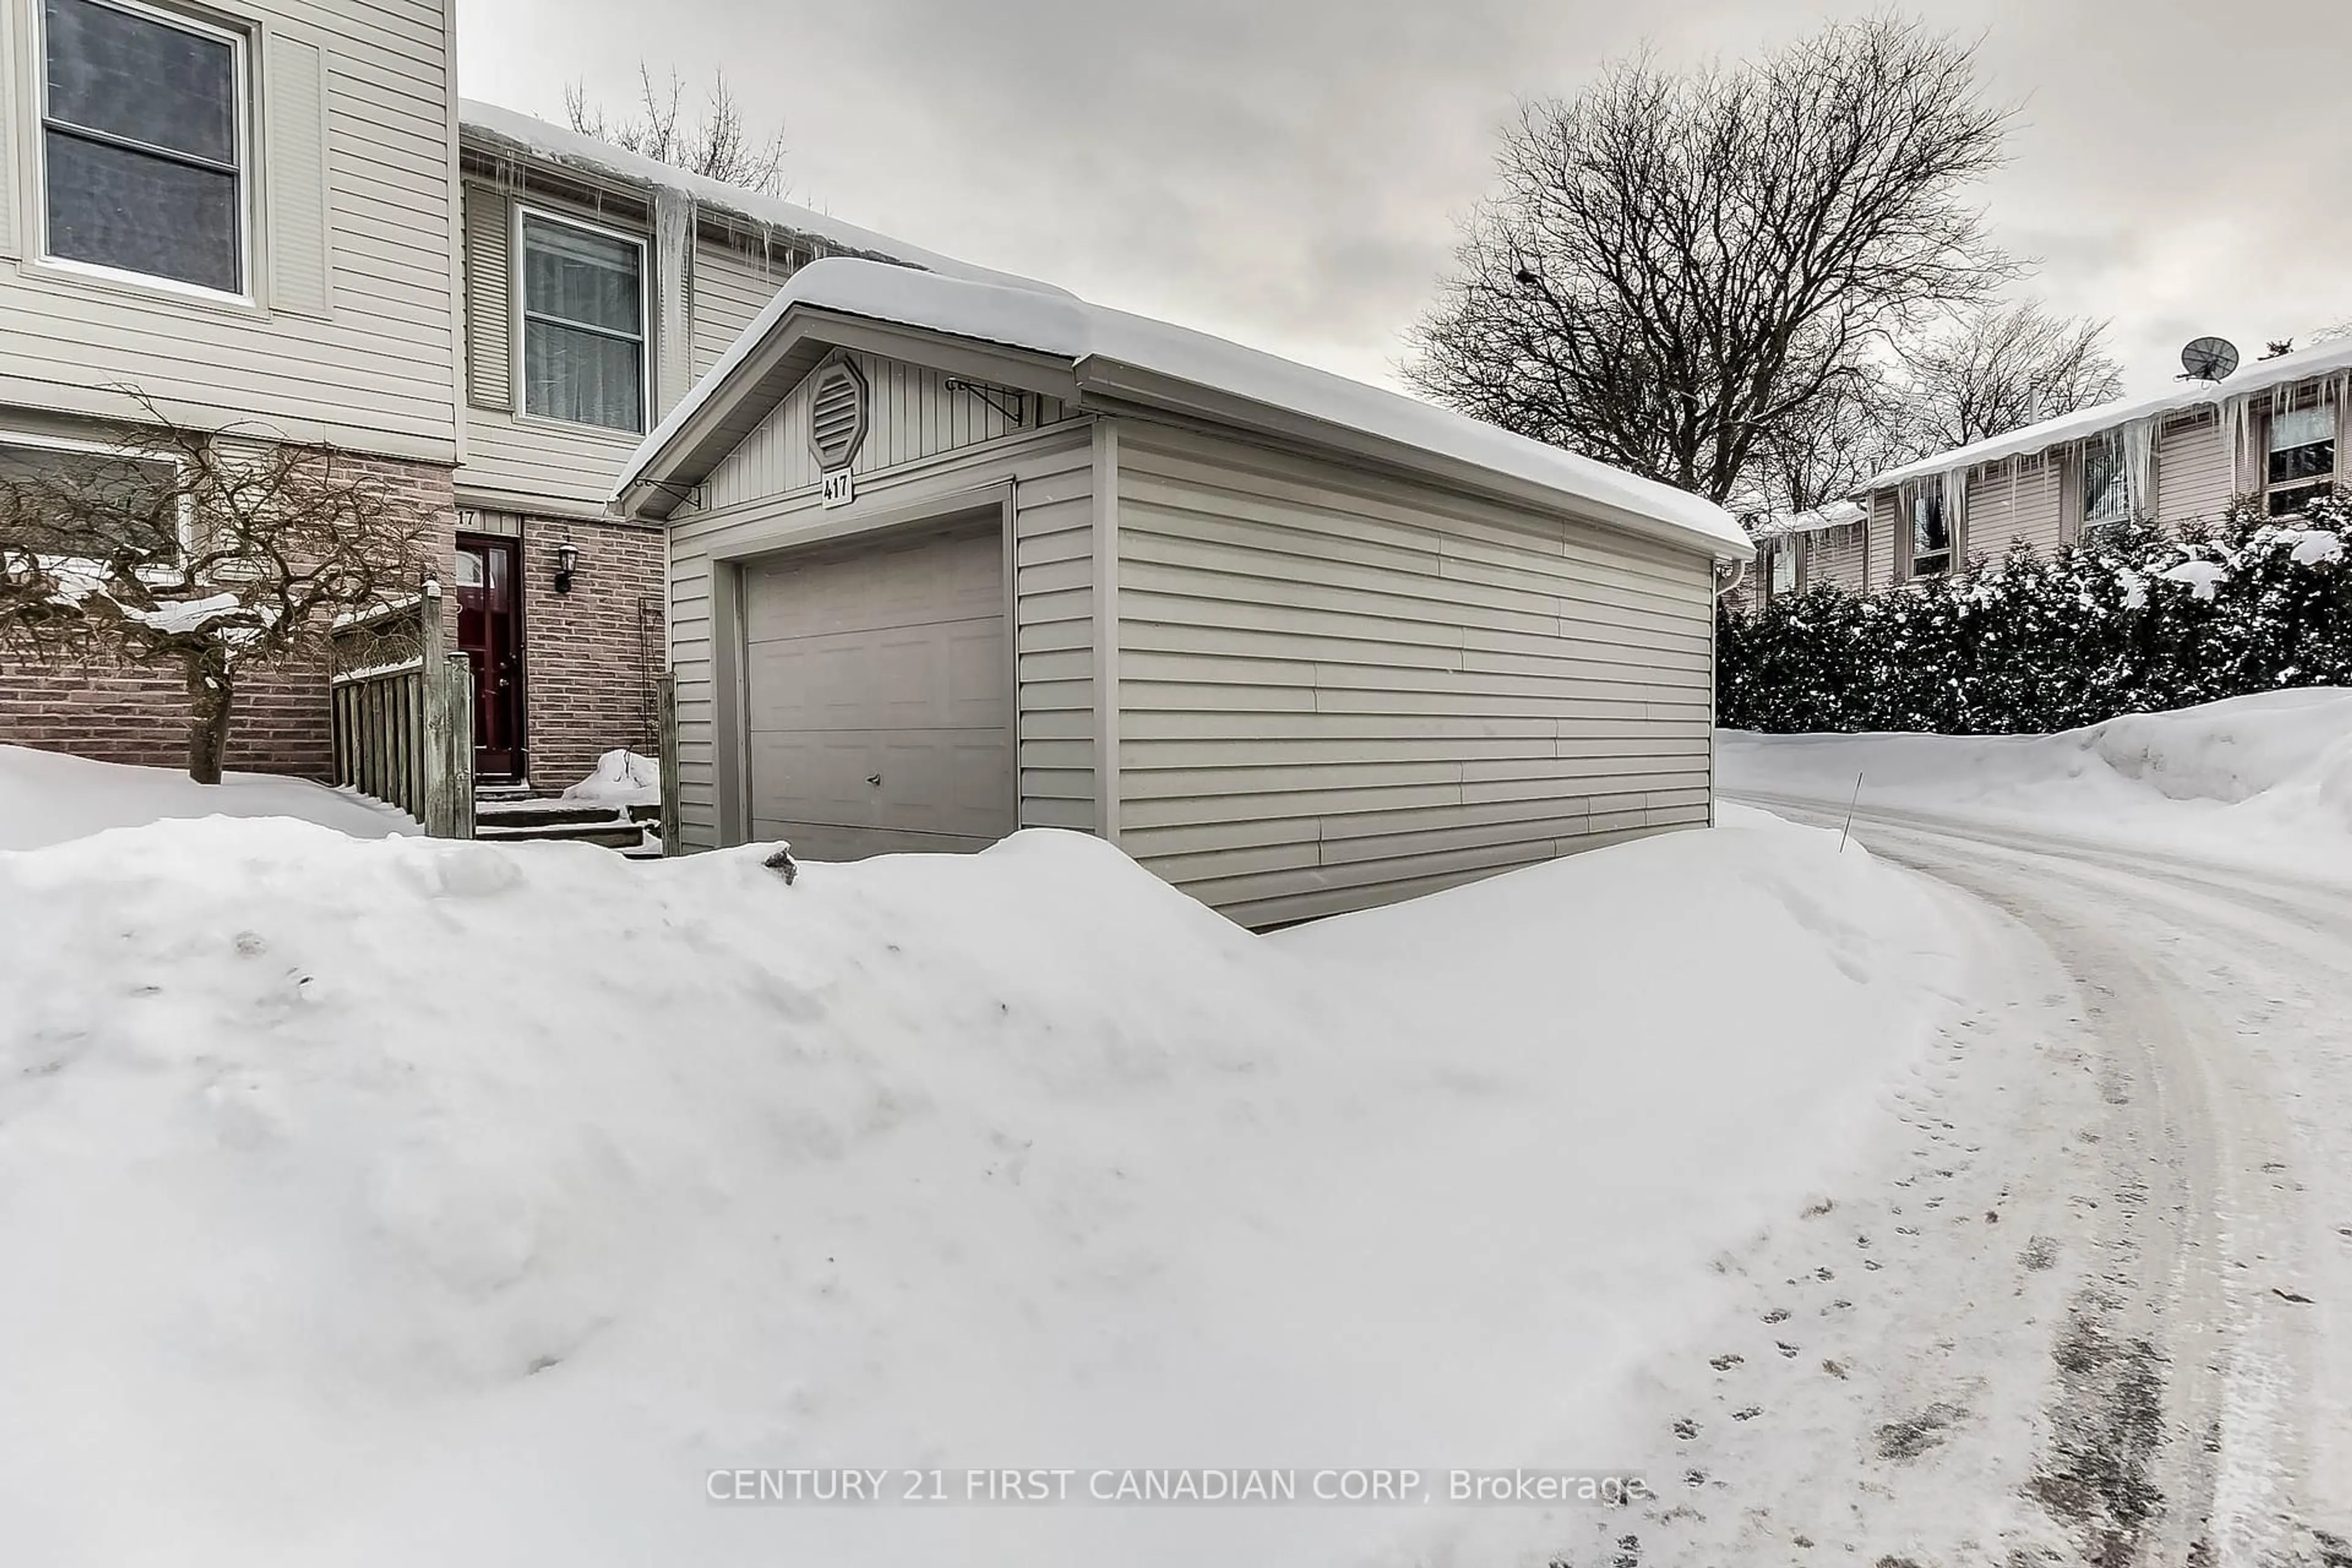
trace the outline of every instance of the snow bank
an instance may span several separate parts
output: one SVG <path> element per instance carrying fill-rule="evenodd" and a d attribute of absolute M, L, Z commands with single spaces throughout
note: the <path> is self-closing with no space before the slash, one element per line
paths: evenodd
<path fill-rule="evenodd" d="M 26 1563 L 1344 1563 L 1439 1550 L 1460 1521 L 1439 1509 L 723 1508 L 705 1498 L 710 1468 L 1265 1466 L 1606 1465 L 1623 1447 L 1624 1369 L 1728 1289 L 1706 1262 L 1833 1167 L 1920 1038 L 1947 933 L 1916 883 L 1822 834 L 1766 822 L 1606 850 L 1401 907 L 1262 939 L 1237 930 L 1087 837 L 1028 832 L 985 854 L 807 866 L 789 888 L 749 849 L 646 866 L 580 847 L 351 840 L 310 825 L 217 820 L 118 833 L 1 858 L 0 1195 L 0 1541 Z M 1508 1521 L 1534 1547 L 1558 1538 L 1533 1511 Z"/>
<path fill-rule="evenodd" d="M 562 799 L 624 806 L 658 805 L 661 797 L 661 774 L 658 762 L 625 750 L 611 750 L 603 754 L 590 775 L 562 791 Z"/>
<path fill-rule="evenodd" d="M 2101 837 L 2162 837 L 2227 853 L 2249 851 L 2301 864 L 2314 858 L 2352 865 L 2352 690 L 2305 688 L 2247 696 L 2164 713 L 2130 715 L 2050 737 L 1951 737 L 1925 735 L 1768 736 L 1726 732 L 1718 749 L 1721 786 L 1728 792 L 1801 795 L 1845 801 L 1861 773 L 1864 801 L 1912 808 L 1965 811 Z"/>
<path fill-rule="evenodd" d="M 199 785 L 179 771 L 114 764 L 15 746 L 0 745 L 0 850 L 36 848 L 100 832 L 166 819 L 212 816 L 297 818 L 363 839 L 422 831 L 415 820 L 386 805 L 309 781 L 233 772 L 217 786 Z"/>

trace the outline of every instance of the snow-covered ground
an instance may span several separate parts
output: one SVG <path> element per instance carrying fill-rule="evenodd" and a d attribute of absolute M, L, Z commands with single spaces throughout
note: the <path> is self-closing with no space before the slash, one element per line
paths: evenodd
<path fill-rule="evenodd" d="M 2259 694 L 2166 713 L 2130 715 L 2058 735 L 1980 738 L 1905 734 L 1780 736 L 1726 733 L 1719 743 L 1719 787 L 1735 795 L 1850 800 L 1859 784 L 1862 804 L 1967 816 L 1985 823 L 2086 835 L 2114 842 L 2160 839 L 2171 846 L 2293 868 L 2319 859 L 2352 871 L 2352 690 L 2309 688 Z"/>
<path fill-rule="evenodd" d="M 1725 773 L 1783 816 L 1726 804 L 1720 828 L 1632 845 L 1267 938 L 1239 931 L 1087 837 L 1031 832 L 984 854 L 806 866 L 790 885 L 752 849 L 640 867 L 589 847 L 355 838 L 305 821 L 155 821 L 0 858 L 0 1562 L 388 1563 L 1603 1564 L 2323 1563 L 2352 1551 L 2352 876 L 2342 873 L 2345 696 L 2303 692 L 2021 741 L 1728 738 Z M 1103 1475 L 1171 1468 L 1419 1471 L 1428 1502 L 1230 1508 L 1089 1504 Z M 1443 1506 L 1448 1468 L 1630 1472 L 1654 1494 L 1627 1507 Z M 885 1502 L 759 1506 L 710 1501 L 712 1471 L 879 1470 Z M 966 1502 L 969 1470 L 1069 1471 L 1070 1502 Z M 24 816 L 83 810 L 75 773 L 49 798 L 19 782 Z M 1866 777 L 1851 847 L 1839 842 L 1855 771 Z"/>
<path fill-rule="evenodd" d="M 199 785 L 181 771 L 119 765 L 0 743 L 0 851 L 36 848 L 116 827 L 139 826 L 160 820 L 212 816 L 288 817 L 318 823 L 352 837 L 372 838 L 422 830 L 407 815 L 352 793 L 295 779 L 251 773 L 228 773 L 220 785 Z"/>
<path fill-rule="evenodd" d="M 807 866 L 791 886 L 750 850 L 643 867 L 584 847 L 362 840 L 294 821 L 163 822 L 0 858 L 0 1559 L 28 1563 L 1323 1563 L 1444 1561 L 1458 1538 L 1539 1562 L 1592 1516 L 1586 1508 L 953 1506 L 740 1507 L 709 1501 L 709 1470 L 854 1466 L 919 1474 L 1008 1467 L 1100 1470 L 1200 1467 L 1419 1468 L 1442 1500 L 1447 1467 L 1626 1466 L 1645 1455 L 1644 1366 L 1739 1299 L 1714 1261 L 1832 1180 L 1887 1120 L 1948 1008 L 1956 930 L 1941 900 L 1832 835 L 1736 813 L 1736 826 L 1603 851 L 1388 910 L 1264 938 L 1234 928 L 1087 837 L 1026 833 L 985 854 Z"/>
<path fill-rule="evenodd" d="M 1901 1097 L 1903 1110 L 1799 1223 L 1769 1229 L 1730 1258 L 1751 1297 L 1654 1371 L 1655 1448 L 1685 1468 L 1685 1501 L 1626 1525 L 1593 1521 L 1580 1565 L 1634 1534 L 1653 1561 L 1777 1563 L 1811 1558 L 1910 1563 L 2352 1564 L 2352 840 L 2345 811 L 2352 715 L 2346 693 L 2300 691 L 2121 720 L 2072 735 L 2011 741 L 1901 737 L 1731 739 L 1724 777 L 1796 820 L 1851 826 L 1856 842 L 1948 889 L 1966 930 L 1964 1008 Z"/>

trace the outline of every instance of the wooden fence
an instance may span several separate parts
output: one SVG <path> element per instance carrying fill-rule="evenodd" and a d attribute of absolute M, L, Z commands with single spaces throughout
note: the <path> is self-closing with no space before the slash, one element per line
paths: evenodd
<path fill-rule="evenodd" d="M 467 654 L 446 650 L 440 585 L 428 578 L 418 595 L 338 622 L 332 632 L 331 730 L 336 781 L 415 816 L 431 837 L 473 837 L 474 676 Z"/>

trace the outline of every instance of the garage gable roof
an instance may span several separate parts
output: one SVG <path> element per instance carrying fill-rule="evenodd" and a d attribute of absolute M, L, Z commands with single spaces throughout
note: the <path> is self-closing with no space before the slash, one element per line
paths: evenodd
<path fill-rule="evenodd" d="M 1406 396 L 1178 326 L 1090 304 L 1063 292 L 952 278 L 871 261 L 832 257 L 802 268 L 629 460 L 614 489 L 614 503 L 631 515 L 662 515 L 678 490 L 700 482 L 724 453 L 693 437 L 753 392 L 761 350 L 798 315 L 830 314 L 1015 352 L 1066 365 L 1076 376 L 1082 406 L 1129 405 L 1178 412 L 1330 443 L 1339 434 L 1367 439 L 1408 464 L 1475 482 L 1483 476 L 1573 512 L 1591 513 L 1738 560 L 1753 555 L 1752 545 L 1731 514 L 1704 499 Z"/>

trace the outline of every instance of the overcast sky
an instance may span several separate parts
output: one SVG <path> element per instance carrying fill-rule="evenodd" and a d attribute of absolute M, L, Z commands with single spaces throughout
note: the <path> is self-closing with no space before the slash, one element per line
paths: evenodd
<path fill-rule="evenodd" d="M 1519 98 L 1573 92 L 1601 63 L 1650 40 L 1668 62 L 1740 55 L 1809 29 L 1825 12 L 1766 0 L 459 0 L 462 90 L 556 120 L 569 79 L 617 106 L 634 90 L 639 59 L 699 85 L 720 67 L 759 121 L 783 124 L 795 199 L 969 261 L 1050 279 L 1099 302 L 1170 319 L 1361 377 L 1392 381 L 1403 330 L 1425 304 L 1449 257 L 1457 216 L 1488 187 L 1496 131 Z M 2340 76 L 2352 54 L 2352 8 L 2338 0 L 2222 5 L 2158 0 L 2013 0 L 1913 5 L 1937 23 L 1978 35 L 1990 88 L 2025 106 L 2007 169 L 1983 189 L 1996 237 L 2042 265 L 2030 288 L 2065 310 L 2106 316 L 2134 391 L 2165 385 L 2186 339 L 2218 331 L 2255 357 L 2265 341 L 2352 319 L 2352 131 Z"/>

